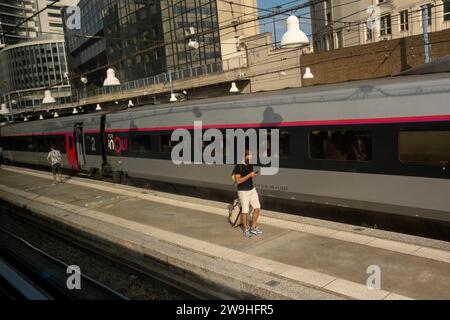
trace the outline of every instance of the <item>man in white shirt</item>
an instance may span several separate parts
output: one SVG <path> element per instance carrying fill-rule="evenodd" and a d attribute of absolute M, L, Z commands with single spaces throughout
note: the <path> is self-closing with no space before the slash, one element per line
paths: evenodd
<path fill-rule="evenodd" d="M 53 178 L 53 185 L 56 185 L 59 179 L 59 183 L 62 183 L 62 159 L 60 151 L 58 151 L 53 145 L 47 157 L 47 160 L 51 163 Z M 59 178 L 57 180 L 57 175 Z"/>

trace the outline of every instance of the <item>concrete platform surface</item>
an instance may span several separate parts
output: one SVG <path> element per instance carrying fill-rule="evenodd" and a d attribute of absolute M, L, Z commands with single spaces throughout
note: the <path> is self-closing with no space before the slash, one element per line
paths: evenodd
<path fill-rule="evenodd" d="M 15 205 L 26 207 L 30 210 L 121 243 L 135 244 L 130 246 L 137 250 L 146 250 L 158 258 L 235 290 L 248 291 L 263 298 L 324 299 L 450 299 L 450 243 L 429 239 L 369 229 L 272 212 L 263 211 L 259 224 L 265 235 L 244 239 L 241 230 L 232 228 L 227 222 L 227 204 L 104 182 L 75 177 L 67 177 L 66 183 L 52 187 L 50 173 L 14 167 L 3 167 L 0 171 L 0 198 Z M 368 288 L 367 282 L 371 274 L 367 271 L 370 266 L 380 268 L 381 289 Z"/>

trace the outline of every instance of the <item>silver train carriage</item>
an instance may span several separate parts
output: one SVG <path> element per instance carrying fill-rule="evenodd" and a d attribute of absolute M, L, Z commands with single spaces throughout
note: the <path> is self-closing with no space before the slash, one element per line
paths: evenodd
<path fill-rule="evenodd" d="M 303 213 L 311 206 L 318 208 L 332 208 L 331 215 L 340 215 L 347 211 L 368 212 L 450 223 L 450 166 L 450 108 L 450 74 L 439 74 L 370 80 L 211 99 L 166 105 L 157 105 L 110 113 L 99 113 L 9 125 L 1 128 L 1 142 L 5 149 L 4 156 L 7 161 L 35 165 L 45 165 L 49 144 L 57 144 L 65 156 L 65 169 L 99 171 L 106 165 L 117 175 L 131 179 L 138 179 L 161 185 L 183 186 L 205 195 L 231 195 L 235 190 L 230 177 L 234 165 L 174 164 L 171 160 L 171 134 L 176 129 L 193 130 L 194 121 L 202 121 L 203 129 L 216 128 L 223 132 L 227 129 L 278 129 L 280 138 L 279 170 L 276 175 L 258 176 L 255 182 L 265 205 L 287 204 L 291 211 Z"/>

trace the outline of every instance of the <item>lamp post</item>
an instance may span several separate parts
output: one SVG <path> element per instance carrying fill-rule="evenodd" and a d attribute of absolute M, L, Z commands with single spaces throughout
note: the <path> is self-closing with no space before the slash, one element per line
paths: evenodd
<path fill-rule="evenodd" d="M 4 95 L 4 102 L 6 102 L 1 105 L 1 110 L 0 114 L 6 115 L 7 114 L 11 115 L 8 118 L 9 123 L 10 122 L 14 122 L 14 116 L 12 104 L 15 104 L 16 102 L 15 100 L 11 100 L 11 94 L 9 93 L 6 95 Z M 9 112 L 8 110 L 9 107 Z"/>
<path fill-rule="evenodd" d="M 13 105 L 17 105 L 17 101 L 13 99 L 11 100 L 9 100 L 10 111 L 11 117 L 11 122 L 14 122 L 14 110 Z"/>
<path fill-rule="evenodd" d="M 5 103 L 2 103 L 0 109 L 0 115 L 2 115 L 6 117 L 7 117 L 8 114 L 10 114 L 10 112 L 7 107 Z M 9 117 L 8 116 L 7 121 L 9 121 Z"/>
<path fill-rule="evenodd" d="M 276 24 L 276 15 L 273 15 L 273 26 L 274 38 L 274 42 L 276 48 L 277 41 Z M 279 14 L 282 7 L 280 6 L 275 6 L 277 7 L 273 8 L 273 13 Z"/>
<path fill-rule="evenodd" d="M 87 96 L 87 90 L 86 86 L 88 82 L 88 79 L 85 77 L 81 77 L 80 81 L 83 83 L 84 91 L 84 97 L 86 100 Z"/>
<path fill-rule="evenodd" d="M 178 100 L 175 95 L 174 93 L 173 86 L 173 81 L 172 77 L 171 70 L 168 70 L 168 73 L 170 85 L 170 90 L 171 94 L 169 102 L 170 100 L 170 102 L 174 102 L 178 101 Z"/>
<path fill-rule="evenodd" d="M 427 6 L 426 4 L 421 6 L 422 12 L 422 27 L 423 31 L 424 51 L 424 62 L 427 64 L 431 62 L 430 53 L 430 47 L 428 31 L 428 4 Z"/>

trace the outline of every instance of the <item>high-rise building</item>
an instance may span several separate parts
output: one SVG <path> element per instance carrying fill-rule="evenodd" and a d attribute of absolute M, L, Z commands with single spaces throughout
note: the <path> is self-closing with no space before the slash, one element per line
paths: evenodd
<path fill-rule="evenodd" d="M 52 0 L 2 0 L 0 3 L 0 47 L 15 44 L 44 35 L 62 35 L 64 30 L 61 11 L 63 7 L 75 4 L 77 0 L 63 0 L 56 2 Z M 21 24 L 25 19 L 29 19 L 25 23 Z"/>
<path fill-rule="evenodd" d="M 103 0 L 96 1 L 80 0 L 78 4 L 81 12 L 80 30 L 65 27 L 65 34 L 72 84 L 76 87 L 82 87 L 83 83 L 76 80 L 82 77 L 88 80 L 88 86 L 101 87 L 108 68 L 114 68 L 121 83 L 153 76 L 164 73 L 169 70 L 176 71 L 208 65 L 221 64 L 223 60 L 234 58 L 239 52 L 239 38 L 253 35 L 258 33 L 257 11 L 250 6 L 256 7 L 256 0 L 237 0 L 231 1 L 215 0 Z M 244 25 L 240 24 L 245 20 L 250 21 Z"/>
<path fill-rule="evenodd" d="M 410 0 L 327 0 L 323 1 L 315 1 L 310 5 L 314 51 L 317 52 L 352 46 L 415 35 L 423 34 L 422 21 L 422 8 L 426 5 L 427 13 L 427 26 L 428 32 L 432 32 L 450 28 L 450 0 L 426 0 L 422 1 Z"/>
<path fill-rule="evenodd" d="M 63 0 L 56 2 L 52 0 L 1 0 L 0 6 L 0 100 L 16 112 L 20 110 L 41 108 L 44 91 L 49 90 L 53 93 L 56 100 L 55 106 L 66 105 L 71 101 L 71 95 L 66 58 L 63 32 L 62 7 L 75 4 L 75 0 Z"/>
<path fill-rule="evenodd" d="M 49 6 L 39 14 L 36 19 L 37 28 L 39 34 L 56 34 L 60 35 L 64 33 L 63 27 L 62 16 L 61 11 L 63 7 L 75 3 L 75 1 L 69 1 L 67 0 L 54 3 L 52 0 L 34 0 L 35 8 L 36 13 L 47 6 Z"/>
<path fill-rule="evenodd" d="M 36 37 L 37 33 L 36 21 L 33 19 L 16 28 L 14 27 L 33 14 L 35 9 L 34 2 L 33 0 L 2 0 L 0 3 L 0 48 L 6 45 L 14 44 L 31 37 Z"/>
<path fill-rule="evenodd" d="M 40 37 L 32 41 L 28 41 L 13 45 L 10 45 L 0 51 L 0 92 L 5 103 L 10 107 L 17 110 L 34 109 L 41 107 L 45 90 L 50 90 L 55 98 L 58 105 L 62 105 L 70 103 L 71 92 L 69 83 L 64 41 L 63 36 Z"/>

